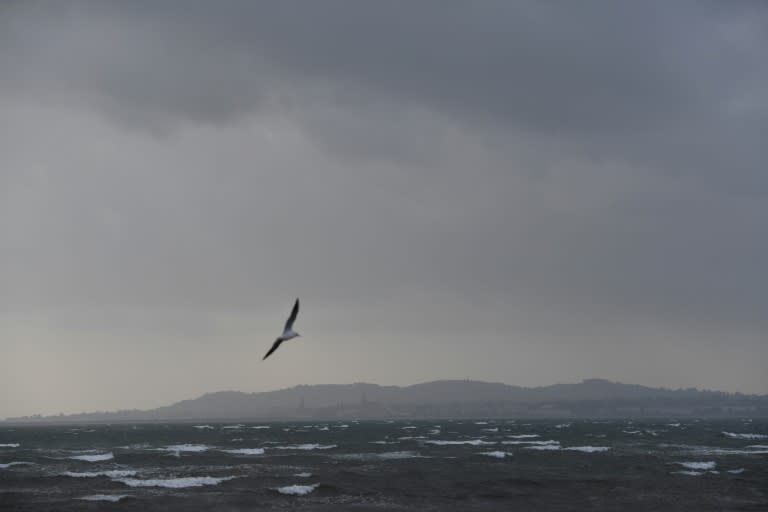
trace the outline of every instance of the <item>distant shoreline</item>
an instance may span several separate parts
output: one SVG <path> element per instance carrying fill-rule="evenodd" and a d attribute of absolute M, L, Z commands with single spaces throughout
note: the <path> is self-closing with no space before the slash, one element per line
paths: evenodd
<path fill-rule="evenodd" d="M 674 390 L 619 383 L 601 379 L 588 379 L 576 384 L 560 384 L 530 388 L 481 381 L 459 380 L 434 381 L 403 387 L 360 383 L 350 384 L 302 385 L 273 391 L 254 393 L 227 391 L 206 394 L 197 398 L 150 410 L 128 410 L 49 416 L 27 416 L 3 419 L 1 425 L 101 424 L 227 422 L 350 420 L 513 418 L 539 419 L 620 418 L 700 418 L 715 419 L 768 417 L 768 395 L 749 395 L 692 389 Z"/>

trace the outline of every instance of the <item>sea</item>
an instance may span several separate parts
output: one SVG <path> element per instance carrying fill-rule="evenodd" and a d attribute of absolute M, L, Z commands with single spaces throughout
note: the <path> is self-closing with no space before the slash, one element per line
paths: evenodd
<path fill-rule="evenodd" d="M 186 511 L 312 510 L 317 511 L 545 511 L 549 510 L 632 511 L 768 511 L 768 420 L 744 419 L 723 421 L 671 419 L 649 421 L 609 420 L 448 419 L 421 421 L 321 421 L 309 422 L 0 426 L 0 511 L 81 511 L 85 510 Z"/>

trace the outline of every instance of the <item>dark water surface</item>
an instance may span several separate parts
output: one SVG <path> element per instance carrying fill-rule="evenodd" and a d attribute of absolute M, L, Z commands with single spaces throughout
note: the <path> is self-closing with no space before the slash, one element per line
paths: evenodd
<path fill-rule="evenodd" d="M 341 422 L 239 424 L 159 424 L 29 427 L 0 427 L 0 511 L 58 510 L 108 510 L 237 511 L 269 509 L 316 510 L 417 510 L 421 511 L 530 510 L 731 510 L 768 511 L 768 422 L 763 420 L 713 421 L 706 420 L 624 421 L 532 421 L 516 420 L 347 421 Z"/>

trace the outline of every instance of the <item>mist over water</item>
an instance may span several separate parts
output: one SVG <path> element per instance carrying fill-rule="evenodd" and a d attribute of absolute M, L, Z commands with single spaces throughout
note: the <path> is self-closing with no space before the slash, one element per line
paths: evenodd
<path fill-rule="evenodd" d="M 665 421 L 464 419 L 458 420 L 400 421 L 290 422 L 251 424 L 161 424 L 19 427 L 0 428 L 0 506 L 15 510 L 81 510 L 87 501 L 119 502 L 122 510 L 249 510 L 266 507 L 329 511 L 347 507 L 356 510 L 497 510 L 501 507 L 544 507 L 548 510 L 688 510 L 757 509 L 768 504 L 768 446 L 759 443 L 768 433 L 766 420 L 671 420 Z"/>

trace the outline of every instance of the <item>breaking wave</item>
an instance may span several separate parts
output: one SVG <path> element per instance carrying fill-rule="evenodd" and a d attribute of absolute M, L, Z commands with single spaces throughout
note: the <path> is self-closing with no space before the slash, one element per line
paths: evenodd
<path fill-rule="evenodd" d="M 237 455 L 261 455 L 265 453 L 265 449 L 261 448 L 245 448 L 241 449 L 221 450 L 224 452 Z"/>
<path fill-rule="evenodd" d="M 123 483 L 131 487 L 153 487 L 176 488 L 182 488 L 197 487 L 213 485 L 217 485 L 222 482 L 236 478 L 236 476 L 222 477 L 213 477 L 206 476 L 202 477 L 189 477 L 165 479 L 141 479 L 123 478 L 114 479 L 115 481 Z"/>
<path fill-rule="evenodd" d="M 61 475 L 76 478 L 90 478 L 103 476 L 111 478 L 122 478 L 135 476 L 138 472 L 134 470 L 109 470 L 111 471 L 91 472 L 72 472 L 68 471 L 63 473 Z"/>
<path fill-rule="evenodd" d="M 751 433 L 735 433 L 723 431 L 722 434 L 729 438 L 736 439 L 758 440 L 759 439 L 768 439 L 768 435 Z"/>
<path fill-rule="evenodd" d="M 590 453 L 603 452 L 610 450 L 610 447 L 602 446 L 574 446 L 572 447 L 568 447 L 562 448 L 565 450 L 578 451 L 586 453 Z"/>
<path fill-rule="evenodd" d="M 472 440 L 460 440 L 456 441 L 452 440 L 430 440 L 424 441 L 424 443 L 438 445 L 470 445 L 474 446 L 496 444 L 496 442 L 486 441 L 479 439 Z"/>
<path fill-rule="evenodd" d="M 36 464 L 32 462 L 20 461 L 11 461 L 13 462 L 5 463 L 0 463 L 0 469 L 5 469 L 13 466 L 20 465 L 32 465 Z"/>
<path fill-rule="evenodd" d="M 371 460 L 396 460 L 414 458 L 428 458 L 418 453 L 411 451 L 396 451 L 394 452 L 368 453 L 360 453 L 342 454 L 334 455 L 333 458 L 341 460 L 358 460 L 362 461 Z"/>
<path fill-rule="evenodd" d="M 289 450 L 316 450 L 314 449 L 322 450 L 336 448 L 337 444 L 323 445 L 312 443 L 308 443 L 306 444 L 295 445 L 279 446 L 275 446 L 274 449 Z"/>
<path fill-rule="evenodd" d="M 293 485 L 276 488 L 275 490 L 281 494 L 299 496 L 308 494 L 315 490 L 320 484 L 318 482 L 317 484 L 305 485 Z"/>
<path fill-rule="evenodd" d="M 110 495 L 98 494 L 96 495 L 85 496 L 77 499 L 88 501 L 100 501 L 117 502 L 129 496 L 130 495 Z"/>
<path fill-rule="evenodd" d="M 69 459 L 80 460 L 90 462 L 97 462 L 109 460 L 114 459 L 114 456 L 112 452 L 102 454 L 86 455 L 70 456 Z"/>
<path fill-rule="evenodd" d="M 559 445 L 561 442 L 554 440 L 543 440 L 545 441 L 537 440 L 531 440 L 527 441 L 501 441 L 501 444 L 510 445 Z"/>
<path fill-rule="evenodd" d="M 502 451 L 493 451 L 489 452 L 483 452 L 479 454 L 482 455 L 503 459 L 508 455 L 511 455 L 507 453 Z"/>
<path fill-rule="evenodd" d="M 177 453 L 182 452 L 190 452 L 197 453 L 206 451 L 210 449 L 207 445 L 193 444 L 181 444 L 177 445 L 170 445 L 164 448 L 163 450 Z"/>
<path fill-rule="evenodd" d="M 678 462 L 677 464 L 681 465 L 687 469 L 696 470 L 713 470 L 716 466 L 716 461 L 708 461 L 706 462 Z"/>

